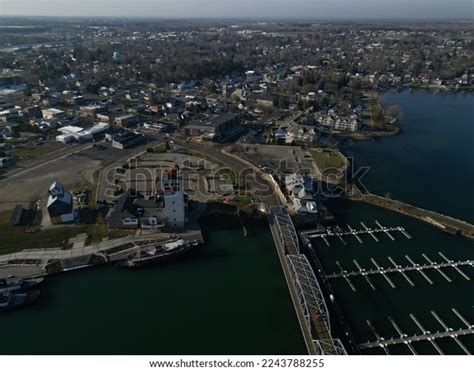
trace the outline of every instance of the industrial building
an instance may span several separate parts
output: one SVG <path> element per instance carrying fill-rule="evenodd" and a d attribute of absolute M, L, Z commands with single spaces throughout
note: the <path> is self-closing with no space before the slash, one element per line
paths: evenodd
<path fill-rule="evenodd" d="M 146 137 L 141 134 L 131 131 L 123 131 L 114 134 L 110 134 L 106 136 L 106 141 L 111 141 L 114 148 L 123 149 L 132 148 L 145 143 L 147 141 Z"/>
<path fill-rule="evenodd" d="M 222 114 L 207 122 L 201 121 L 194 121 L 185 126 L 184 130 L 186 135 L 191 136 L 201 136 L 205 140 L 220 142 L 225 141 L 225 140 L 242 132 L 243 128 L 240 124 L 240 119 L 238 114 Z"/>
<path fill-rule="evenodd" d="M 80 142 L 85 142 L 94 139 L 96 139 L 104 134 L 110 128 L 110 124 L 100 122 L 88 129 L 87 130 L 81 127 L 75 126 L 65 126 L 57 129 L 61 134 L 56 137 L 56 141 L 63 143 Z"/>

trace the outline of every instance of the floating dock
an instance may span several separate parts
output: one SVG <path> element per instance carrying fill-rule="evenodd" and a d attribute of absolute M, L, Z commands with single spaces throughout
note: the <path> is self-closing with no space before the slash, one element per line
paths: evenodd
<path fill-rule="evenodd" d="M 310 239 L 321 238 L 325 243 L 327 247 L 331 246 L 328 238 L 337 237 L 341 241 L 343 245 L 347 245 L 347 243 L 343 237 L 348 237 L 353 236 L 360 244 L 364 244 L 361 236 L 368 235 L 373 238 L 376 243 L 380 241 L 376 234 L 386 234 L 390 240 L 395 241 L 396 239 L 392 233 L 394 232 L 398 232 L 408 239 L 412 239 L 411 235 L 406 231 L 404 227 L 399 226 L 395 227 L 386 227 L 376 220 L 375 222 L 376 226 L 374 229 L 368 226 L 363 222 L 361 222 L 362 229 L 355 229 L 347 223 L 347 230 L 343 230 L 341 227 L 337 226 L 324 228 L 320 227 L 316 229 L 305 231 L 300 233 Z"/>
<path fill-rule="evenodd" d="M 390 255 L 388 259 L 393 267 L 386 268 L 380 265 L 374 258 L 369 258 L 375 268 L 364 268 L 357 260 L 353 259 L 353 263 L 358 270 L 348 271 L 343 267 L 339 261 L 335 261 L 340 272 L 326 275 L 326 279 L 333 279 L 344 278 L 354 292 L 356 291 L 356 288 L 350 279 L 352 277 L 363 277 L 372 289 L 376 289 L 374 285 L 368 277 L 372 275 L 381 275 L 394 290 L 396 286 L 389 276 L 391 274 L 397 273 L 402 275 L 411 287 L 415 287 L 415 284 L 405 272 L 417 272 L 431 285 L 435 284 L 426 273 L 426 271 L 433 270 L 438 271 L 450 284 L 454 281 L 441 269 L 446 268 L 454 268 L 463 279 L 470 280 L 471 278 L 459 268 L 463 266 L 474 266 L 474 260 L 454 261 L 449 259 L 441 253 L 437 253 L 446 261 L 439 263 L 433 261 L 425 254 L 421 255 L 428 263 L 422 264 L 415 263 L 413 259 L 408 255 L 404 255 L 410 265 L 403 266 L 397 263 Z"/>
<path fill-rule="evenodd" d="M 444 331 L 428 331 L 412 313 L 410 317 L 420 330 L 422 334 L 415 334 L 410 336 L 403 332 L 399 325 L 390 317 L 387 318 L 397 332 L 399 336 L 386 339 L 378 332 L 373 323 L 368 320 L 366 322 L 368 326 L 374 335 L 375 341 L 368 341 L 359 345 L 359 349 L 382 348 L 389 355 L 389 347 L 397 345 L 406 345 L 413 354 L 416 354 L 416 350 L 413 348 L 412 343 L 426 341 L 430 343 L 440 355 L 445 354 L 436 342 L 436 339 L 451 338 L 466 355 L 471 355 L 471 352 L 461 340 L 460 337 L 474 334 L 474 327 L 454 308 L 451 310 L 462 319 L 467 328 L 462 328 L 455 330 L 449 327 L 443 319 L 434 311 L 430 312 L 436 321 L 443 327 Z"/>

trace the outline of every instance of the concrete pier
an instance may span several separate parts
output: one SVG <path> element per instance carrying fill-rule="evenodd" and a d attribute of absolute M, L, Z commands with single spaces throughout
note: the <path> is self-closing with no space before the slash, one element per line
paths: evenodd
<path fill-rule="evenodd" d="M 363 202 L 388 209 L 421 220 L 438 228 L 447 233 L 454 234 L 458 233 L 467 238 L 474 239 L 474 225 L 467 222 L 435 212 L 414 206 L 400 201 L 387 198 L 372 194 L 364 194 L 355 185 L 350 185 L 346 192 L 346 194 L 351 196 L 349 198 L 355 201 Z"/>

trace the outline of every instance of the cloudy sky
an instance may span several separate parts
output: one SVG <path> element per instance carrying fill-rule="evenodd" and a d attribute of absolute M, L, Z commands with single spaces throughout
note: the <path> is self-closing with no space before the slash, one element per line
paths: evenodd
<path fill-rule="evenodd" d="M 117 16 L 181 18 L 198 17 L 202 18 L 231 17 L 270 18 L 274 17 L 293 18 L 465 18 L 472 18 L 474 0 L 127 0 L 0 0 L 0 15 L 79 16 Z"/>

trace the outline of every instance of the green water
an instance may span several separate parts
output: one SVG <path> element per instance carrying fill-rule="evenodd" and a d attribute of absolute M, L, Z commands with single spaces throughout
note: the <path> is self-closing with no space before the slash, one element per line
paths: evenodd
<path fill-rule="evenodd" d="M 375 141 L 361 142 L 344 149 L 347 154 L 354 156 L 357 166 L 370 166 L 371 170 L 364 180 L 367 187 L 372 192 L 383 195 L 389 192 L 394 198 L 470 221 L 474 221 L 474 147 L 473 94 L 439 94 L 403 92 L 399 94 L 386 94 L 384 100 L 386 105 L 400 104 L 405 112 L 405 118 L 400 124 L 403 131 L 401 135 Z M 391 316 L 407 335 L 421 333 L 409 316 L 412 312 L 427 330 L 434 332 L 443 329 L 430 313 L 433 309 L 452 328 L 466 327 L 451 311 L 454 306 L 472 325 L 474 321 L 474 281 L 467 281 L 451 268 L 443 269 L 453 282 L 449 283 L 439 272 L 431 270 L 426 273 L 435 285 L 431 285 L 417 272 L 406 273 L 417 286 L 413 287 L 398 273 L 389 276 L 397 287 L 393 290 L 383 276 L 370 276 L 376 290 L 372 290 L 363 277 L 350 278 L 358 291 L 353 293 L 345 279 L 331 280 L 337 300 L 359 343 L 376 340 L 365 320 L 370 320 L 383 338 L 389 338 L 398 335 L 387 317 Z M 424 253 L 433 261 L 442 262 L 439 251 L 452 260 L 474 259 L 474 242 L 445 234 L 431 226 L 411 218 L 371 206 L 333 199 L 328 205 L 335 214 L 337 223 L 342 226 L 348 224 L 361 229 L 360 221 L 373 228 L 375 219 L 387 226 L 404 226 L 414 238 L 410 241 L 398 233 L 393 233 L 397 241 L 391 241 L 386 235 L 379 235 L 379 244 L 367 235 L 363 237 L 364 243 L 360 245 L 354 237 L 347 237 L 347 247 L 335 239 L 331 241 L 331 247 L 327 247 L 323 241 L 312 241 L 327 273 L 339 272 L 336 260 L 348 271 L 356 270 L 353 258 L 365 269 L 374 268 L 371 258 L 384 267 L 392 267 L 387 257 L 391 257 L 400 265 L 410 265 L 404 255 L 410 256 L 416 263 L 425 264 Z M 464 354 L 450 338 L 436 341 L 446 354 Z M 435 349 L 427 342 L 413 343 L 414 348 L 421 354 L 435 354 Z M 474 335 L 461 338 L 470 351 L 474 353 Z M 411 354 L 405 345 L 389 348 L 392 353 Z M 474 267 L 462 267 L 463 271 L 474 280 Z M 381 353 L 377 349 L 368 353 Z"/>
<path fill-rule="evenodd" d="M 304 354 L 306 350 L 270 232 L 267 228 L 261 228 L 255 237 L 244 238 L 240 229 L 230 229 L 211 232 L 208 244 L 191 259 L 170 265 L 135 271 L 125 271 L 110 266 L 49 278 L 43 289 L 41 299 L 37 304 L 15 312 L 0 314 L 0 326 L 3 334 L 0 338 L 0 353 L 5 354 Z"/>

